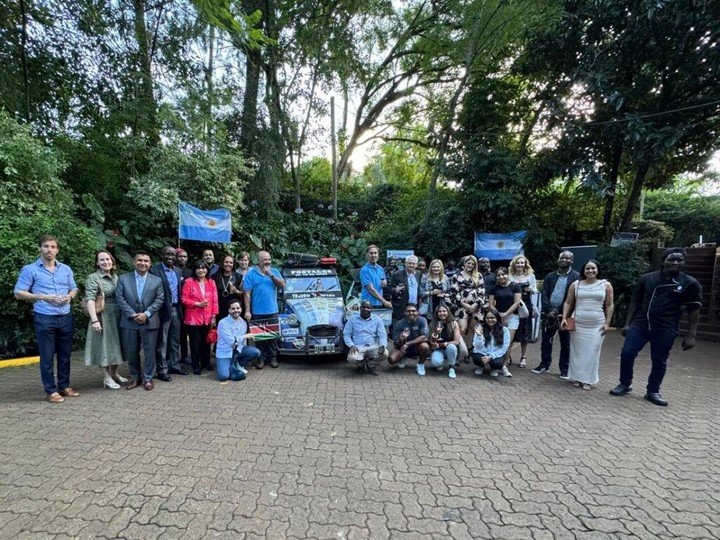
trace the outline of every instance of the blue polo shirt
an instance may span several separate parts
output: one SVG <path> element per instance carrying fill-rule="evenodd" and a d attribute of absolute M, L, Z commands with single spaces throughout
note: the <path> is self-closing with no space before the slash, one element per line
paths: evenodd
<path fill-rule="evenodd" d="M 367 289 L 368 284 L 372 285 L 379 295 L 382 297 L 383 291 L 381 284 L 381 281 L 386 279 L 385 270 L 379 265 L 373 265 L 368 261 L 362 268 L 360 272 L 360 279 L 362 287 L 361 294 L 361 300 L 363 301 L 367 300 L 374 306 L 382 306 L 382 303 L 373 296 Z"/>
<path fill-rule="evenodd" d="M 14 293 L 23 292 L 29 292 L 33 294 L 43 294 L 65 296 L 78 289 L 71 268 L 67 265 L 56 261 L 54 272 L 50 272 L 44 265 L 40 257 L 35 262 L 23 267 L 14 289 Z M 70 304 L 59 306 L 41 300 L 34 303 L 34 312 L 45 315 L 65 315 L 70 313 L 71 308 Z"/>
<path fill-rule="evenodd" d="M 253 314 L 276 314 L 279 310 L 277 300 L 277 287 L 270 277 L 263 274 L 253 266 L 246 274 L 242 282 L 243 291 L 251 291 L 251 310 Z M 275 268 L 271 267 L 271 271 L 277 278 L 282 279 L 280 272 Z"/>

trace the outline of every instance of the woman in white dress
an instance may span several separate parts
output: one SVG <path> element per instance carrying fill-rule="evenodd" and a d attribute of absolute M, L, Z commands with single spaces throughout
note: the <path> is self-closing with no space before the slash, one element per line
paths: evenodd
<path fill-rule="evenodd" d="M 570 288 L 568 296 L 563 308 L 562 328 L 566 328 L 574 305 L 575 331 L 570 333 L 570 359 L 568 375 L 574 386 L 581 387 L 585 390 L 590 390 L 592 385 L 597 384 L 599 377 L 598 373 L 601 348 L 612 318 L 614 306 L 612 285 L 608 281 L 599 279 L 599 263 L 591 258 L 581 269 L 582 280 L 575 282 Z"/>

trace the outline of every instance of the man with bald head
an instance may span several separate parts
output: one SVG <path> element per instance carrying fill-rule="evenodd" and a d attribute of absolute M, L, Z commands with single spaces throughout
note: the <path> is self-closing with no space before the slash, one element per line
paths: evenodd
<path fill-rule="evenodd" d="M 552 361 L 552 351 L 555 334 L 559 335 L 560 345 L 560 355 L 559 359 L 560 379 L 568 379 L 570 343 L 570 336 L 568 331 L 559 329 L 559 323 L 562 312 L 562 307 L 567 297 L 570 286 L 581 278 L 579 272 L 573 269 L 574 255 L 571 251 L 565 250 L 559 254 L 557 262 L 558 270 L 550 273 L 544 279 L 541 293 L 542 307 L 542 321 L 541 362 L 532 372 L 536 374 L 542 374 L 548 372 Z"/>
<path fill-rule="evenodd" d="M 245 308 L 244 317 L 249 321 L 262 321 L 269 324 L 278 324 L 278 313 L 277 290 L 285 287 L 285 283 L 278 269 L 271 267 L 271 256 L 266 250 L 258 253 L 258 261 L 257 265 L 249 269 L 242 282 L 242 287 L 244 292 Z M 278 367 L 277 355 L 278 351 L 276 340 L 259 341 L 257 345 L 261 352 L 261 356 L 255 363 L 256 369 L 262 369 L 267 362 L 273 369 Z"/>

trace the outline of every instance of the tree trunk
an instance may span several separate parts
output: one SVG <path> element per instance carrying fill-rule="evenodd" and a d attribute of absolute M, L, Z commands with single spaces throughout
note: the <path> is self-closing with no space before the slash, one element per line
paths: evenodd
<path fill-rule="evenodd" d="M 608 239 L 612 232 L 612 217 L 616 195 L 620 164 L 623 151 L 622 141 L 618 139 L 613 146 L 612 150 L 611 163 L 609 175 L 609 186 L 605 198 L 605 205 L 603 221 L 603 228 Z"/>
<path fill-rule="evenodd" d="M 634 179 L 625 211 L 620 227 L 620 232 L 630 232 L 632 227 L 632 220 L 636 210 L 638 203 L 650 165 L 648 161 L 642 161 L 638 166 Z"/>
<path fill-rule="evenodd" d="M 24 104 L 24 115 L 26 123 L 30 123 L 31 114 L 30 113 L 30 94 L 29 73 L 27 61 L 27 42 L 28 36 L 27 32 L 28 20 L 27 8 L 24 0 L 20 0 L 21 22 L 21 44 L 20 51 L 23 76 Z"/>
<path fill-rule="evenodd" d="M 213 79 L 214 59 L 215 29 L 213 25 L 209 25 L 208 48 L 208 62 L 205 71 L 206 92 L 207 92 L 205 108 L 204 132 L 205 144 L 205 151 L 208 155 L 212 149 L 212 132 L 213 122 L 212 118 L 214 95 L 214 83 Z"/>
<path fill-rule="evenodd" d="M 145 15 L 145 0 L 133 0 L 134 16 L 134 28 L 135 36 L 138 46 L 138 55 L 136 67 L 136 100 L 134 132 L 136 136 L 145 136 L 149 146 L 156 146 L 160 143 L 159 129 L 157 117 L 157 104 L 154 97 L 154 88 L 151 69 L 151 57 Z"/>
<path fill-rule="evenodd" d="M 248 50 L 245 51 L 246 58 L 245 73 L 245 84 L 241 120 L 240 127 L 241 131 L 239 139 L 241 148 L 251 155 L 253 154 L 254 144 L 257 134 L 257 106 L 261 69 L 261 52 L 258 50 Z"/>

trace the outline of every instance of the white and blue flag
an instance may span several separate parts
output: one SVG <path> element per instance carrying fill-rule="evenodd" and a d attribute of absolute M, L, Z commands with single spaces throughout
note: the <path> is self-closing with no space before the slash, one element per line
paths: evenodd
<path fill-rule="evenodd" d="M 527 233 L 526 229 L 509 233 L 475 233 L 474 247 L 475 257 L 486 257 L 492 260 L 509 260 L 519 254 L 523 254 L 523 241 Z"/>
<path fill-rule="evenodd" d="M 179 238 L 182 239 L 220 243 L 230 243 L 231 239 L 231 214 L 229 210 L 225 209 L 220 209 L 205 211 L 199 209 L 185 202 L 179 201 L 178 205 L 179 219 Z"/>

